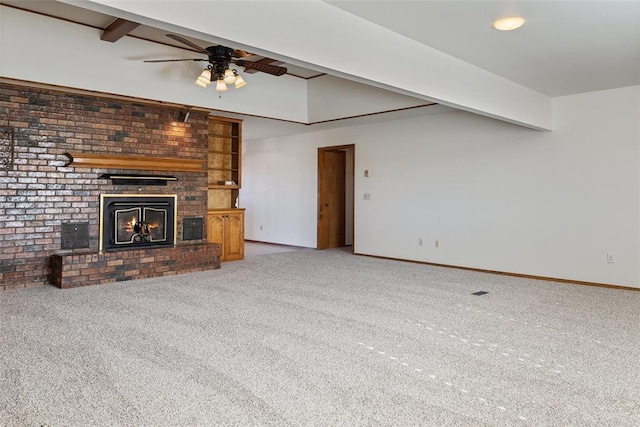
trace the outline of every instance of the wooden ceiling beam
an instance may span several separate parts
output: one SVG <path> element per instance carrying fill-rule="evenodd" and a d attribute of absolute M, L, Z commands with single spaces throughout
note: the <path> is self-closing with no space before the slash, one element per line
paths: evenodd
<path fill-rule="evenodd" d="M 114 42 L 118 40 L 140 25 L 139 23 L 134 22 L 126 20 L 121 18 L 118 18 L 110 24 L 107 28 L 105 28 L 101 37 L 101 40 L 110 42 Z"/>

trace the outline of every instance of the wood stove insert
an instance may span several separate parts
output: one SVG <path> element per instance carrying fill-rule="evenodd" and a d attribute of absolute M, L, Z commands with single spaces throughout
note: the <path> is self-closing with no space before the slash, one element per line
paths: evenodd
<path fill-rule="evenodd" d="M 101 250 L 105 250 L 129 248 L 136 248 L 144 246 L 171 246 L 176 244 L 176 230 L 177 218 L 176 195 L 103 194 L 100 198 L 100 239 L 99 246 Z"/>

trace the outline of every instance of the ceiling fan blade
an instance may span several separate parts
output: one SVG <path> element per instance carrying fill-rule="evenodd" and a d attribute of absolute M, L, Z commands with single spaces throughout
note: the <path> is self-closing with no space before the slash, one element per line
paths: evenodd
<path fill-rule="evenodd" d="M 172 39 L 188 46 L 196 50 L 201 53 L 209 55 L 208 51 L 192 42 L 179 36 L 172 34 L 166 34 L 166 36 Z"/>
<path fill-rule="evenodd" d="M 279 66 L 266 64 L 257 62 L 249 62 L 242 60 L 238 60 L 233 63 L 244 67 L 248 70 L 254 70 L 262 72 L 276 76 L 280 76 L 287 73 L 287 68 Z"/>
<path fill-rule="evenodd" d="M 196 59 L 171 59 L 151 60 L 144 60 L 143 62 L 153 63 L 164 62 L 169 62 L 188 61 L 208 61 L 208 59 L 203 58 L 200 58 Z"/>
<path fill-rule="evenodd" d="M 234 51 L 232 56 L 237 58 L 248 57 L 252 56 L 255 54 L 242 50 L 237 50 L 239 49 L 235 50 Z"/>

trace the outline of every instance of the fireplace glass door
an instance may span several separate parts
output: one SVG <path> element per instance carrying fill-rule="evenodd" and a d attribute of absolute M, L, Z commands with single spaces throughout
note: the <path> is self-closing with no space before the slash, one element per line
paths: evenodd
<path fill-rule="evenodd" d="M 175 216 L 176 209 L 175 196 L 104 195 L 101 198 L 101 249 L 109 249 L 127 247 L 159 245 L 170 245 L 175 244 L 176 231 Z"/>

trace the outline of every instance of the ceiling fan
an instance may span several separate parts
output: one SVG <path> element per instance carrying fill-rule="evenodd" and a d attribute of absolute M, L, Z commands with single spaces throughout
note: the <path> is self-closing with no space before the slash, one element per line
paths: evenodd
<path fill-rule="evenodd" d="M 145 60 L 144 62 L 154 63 L 159 62 L 196 61 L 206 61 L 209 63 L 206 69 L 200 75 L 196 81 L 196 84 L 202 87 L 206 87 L 215 80 L 217 92 L 227 90 L 227 84 L 235 84 L 235 88 L 240 88 L 246 84 L 243 78 L 238 74 L 236 70 L 230 68 L 231 63 L 245 68 L 245 70 L 253 70 L 276 76 L 280 76 L 287 73 L 287 68 L 262 62 L 257 62 L 247 61 L 241 58 L 252 56 L 254 55 L 248 52 L 234 49 L 220 45 L 203 48 L 188 40 L 179 36 L 172 34 L 167 34 L 168 37 L 194 49 L 198 52 L 207 55 L 207 58 Z"/>

